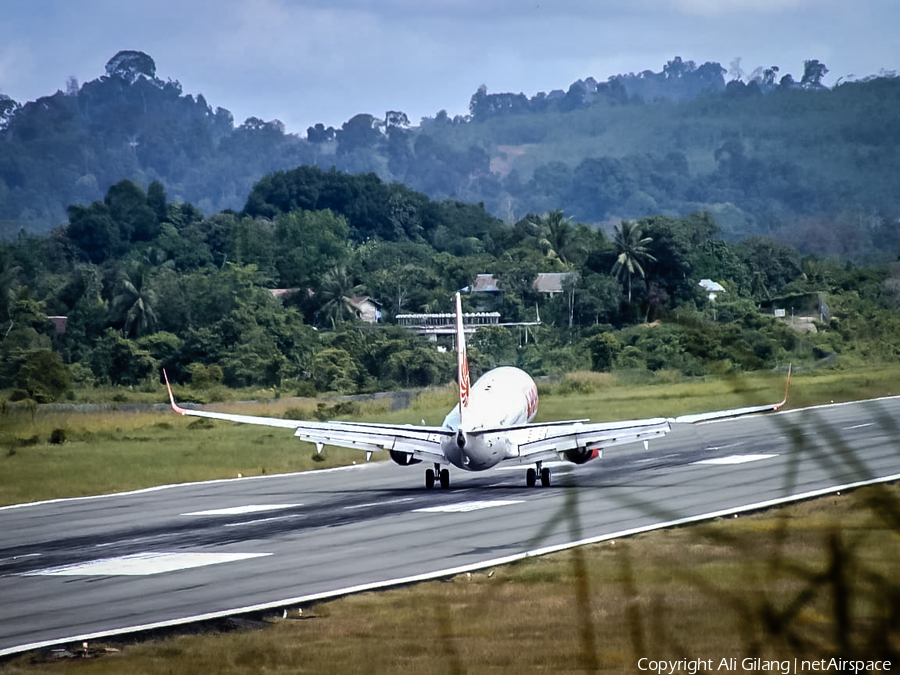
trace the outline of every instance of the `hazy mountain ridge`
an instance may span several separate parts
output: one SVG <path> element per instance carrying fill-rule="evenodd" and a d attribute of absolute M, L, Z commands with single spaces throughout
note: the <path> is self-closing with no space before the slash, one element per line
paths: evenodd
<path fill-rule="evenodd" d="M 157 79 L 152 58 L 140 52 L 120 52 L 107 63 L 105 76 L 20 106 L 7 98 L 0 100 L 0 218 L 7 236 L 21 228 L 45 232 L 66 220 L 66 206 L 101 200 L 108 187 L 125 177 L 146 185 L 158 179 L 173 199 L 193 203 L 208 214 L 226 209 L 242 210 L 255 182 L 274 171 L 310 165 L 356 173 L 373 172 L 386 182 L 399 181 L 438 200 L 448 197 L 484 204 L 488 211 L 512 223 L 528 213 L 559 209 L 586 223 L 600 223 L 655 214 L 683 215 L 701 208 L 712 212 L 728 237 L 765 233 L 787 240 L 802 250 L 860 258 L 900 246 L 897 227 L 900 199 L 893 187 L 900 163 L 899 78 L 891 74 L 826 88 L 821 81 L 828 69 L 818 61 L 807 61 L 800 81 L 772 67 L 729 82 L 721 65 L 672 59 L 661 71 L 615 76 L 602 83 L 590 77 L 548 94 L 490 94 L 483 86 L 471 96 L 470 115 L 451 118 L 443 111 L 413 127 L 401 111 L 389 111 L 384 118 L 358 114 L 336 129 L 312 125 L 304 138 L 286 132 L 281 122 L 249 118 L 237 127 L 228 109 L 211 107 L 202 95 L 185 95 L 178 81 Z"/>

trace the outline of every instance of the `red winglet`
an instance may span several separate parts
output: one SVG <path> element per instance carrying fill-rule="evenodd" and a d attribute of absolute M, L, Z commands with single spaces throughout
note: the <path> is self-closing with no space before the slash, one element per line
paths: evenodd
<path fill-rule="evenodd" d="M 186 414 L 186 410 L 180 407 L 176 404 L 170 383 L 169 383 L 165 369 L 163 369 L 163 373 L 167 388 L 171 404 L 174 411 L 183 415 Z"/>
<path fill-rule="evenodd" d="M 792 369 L 792 364 L 789 364 L 784 399 L 773 407 L 774 410 L 777 410 L 783 406 L 784 406 L 787 401 L 790 384 L 790 381 Z"/>

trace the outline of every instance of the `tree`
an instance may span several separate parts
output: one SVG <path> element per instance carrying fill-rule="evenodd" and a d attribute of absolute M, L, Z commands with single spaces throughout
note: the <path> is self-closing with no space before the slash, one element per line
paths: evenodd
<path fill-rule="evenodd" d="M 504 326 L 489 325 L 478 328 L 468 343 L 486 357 L 481 365 L 487 369 L 499 366 L 516 364 L 516 340 L 510 330 Z"/>
<path fill-rule="evenodd" d="M 312 376 L 318 391 L 336 391 L 342 393 L 350 393 L 356 391 L 356 382 L 359 377 L 358 365 L 347 351 L 337 348 L 327 348 L 316 354 L 312 363 Z"/>
<path fill-rule="evenodd" d="M 649 252 L 646 246 L 652 242 L 652 237 L 644 237 L 640 228 L 636 223 L 629 221 L 622 221 L 621 225 L 614 228 L 613 244 L 617 252 L 617 259 L 610 273 L 620 278 L 624 277 L 627 281 L 628 295 L 629 304 L 632 298 L 632 277 L 636 272 L 644 279 L 646 275 L 641 262 L 647 260 L 657 260 Z"/>
<path fill-rule="evenodd" d="M 159 234 L 159 221 L 157 215 L 147 201 L 147 197 L 141 187 L 133 181 L 127 180 L 122 180 L 109 188 L 104 199 L 112 218 L 118 225 L 120 236 L 123 241 L 150 241 Z M 153 199 L 158 200 L 158 193 Z M 156 187 L 153 193 L 157 193 Z"/>
<path fill-rule="evenodd" d="M 738 244 L 738 249 L 751 274 L 751 289 L 756 300 L 764 299 L 782 291 L 787 284 L 800 276 L 802 272 L 800 255 L 794 248 L 765 237 L 752 237 Z"/>
<path fill-rule="evenodd" d="M 638 224 L 644 234 L 653 239 L 648 249 L 657 263 L 653 267 L 653 278 L 668 295 L 683 300 L 691 299 L 695 295 L 697 279 L 694 277 L 692 267 L 693 254 L 718 231 L 710 213 L 703 211 L 698 211 L 685 218 L 671 218 L 664 216 L 653 216 L 642 219 Z"/>
<path fill-rule="evenodd" d="M 157 371 L 159 365 L 147 350 L 140 349 L 134 341 L 124 338 L 112 329 L 108 329 L 105 333 L 96 343 L 90 355 L 90 366 L 95 376 L 102 382 L 118 385 L 136 385 Z"/>
<path fill-rule="evenodd" d="M 611 370 L 619 354 L 622 350 L 623 346 L 613 334 L 608 332 L 604 332 L 595 335 L 587 339 L 585 342 L 591 357 L 592 370 L 603 372 L 607 372 Z"/>
<path fill-rule="evenodd" d="M 148 265 L 138 263 L 125 267 L 119 271 L 118 292 L 112 301 L 112 310 L 124 320 L 123 334 L 136 337 L 155 332 L 157 323 L 156 309 L 157 299 L 157 294 L 150 286 L 149 280 L 151 269 Z"/>
<path fill-rule="evenodd" d="M 748 295 L 750 291 L 750 284 L 751 274 L 738 249 L 737 245 L 718 239 L 707 241 L 692 250 L 691 261 L 695 280 L 707 278 L 717 282 L 728 280 L 735 284 L 737 292 L 741 295 Z"/>
<path fill-rule="evenodd" d="M 122 244 L 118 225 L 113 219 L 108 206 L 103 202 L 95 201 L 88 207 L 77 205 L 68 206 L 69 225 L 67 229 L 67 236 L 77 247 L 81 249 L 91 262 L 100 263 L 119 253 Z"/>
<path fill-rule="evenodd" d="M 566 217 L 562 210 L 552 210 L 538 216 L 530 216 L 529 221 L 536 230 L 534 234 L 538 245 L 547 257 L 557 259 L 567 268 L 572 269 L 574 260 L 579 258 L 584 254 L 586 247 L 582 233 L 572 225 L 572 217 Z"/>
<path fill-rule="evenodd" d="M 165 189 L 162 183 L 155 179 L 148 187 L 146 198 L 146 203 L 156 217 L 157 221 L 161 222 L 167 220 L 168 214 Z"/>
<path fill-rule="evenodd" d="M 141 74 L 151 80 L 155 79 L 156 67 L 154 60 L 144 52 L 128 50 L 120 51 L 108 61 L 105 67 L 106 72 L 109 77 L 120 77 L 131 85 Z"/>
<path fill-rule="evenodd" d="M 47 403 L 55 401 L 71 387 L 71 379 L 59 355 L 51 350 L 47 349 L 37 349 L 28 353 L 17 374 L 16 385 L 19 390 L 27 394 L 27 397 L 39 403 Z"/>
<path fill-rule="evenodd" d="M 346 298 L 355 294 L 357 288 L 354 284 L 354 279 L 345 266 L 333 268 L 327 272 L 323 276 L 319 294 L 322 301 L 320 308 L 320 314 L 327 324 L 334 328 L 339 323 L 353 319 L 355 315 L 352 309 L 347 302 Z"/>
<path fill-rule="evenodd" d="M 451 361 L 448 354 L 439 353 L 434 348 L 423 341 L 415 341 L 407 348 L 393 352 L 387 359 L 386 369 L 393 380 L 406 386 L 431 386 L 444 382 L 448 373 L 452 371 Z"/>
<path fill-rule="evenodd" d="M 8 255 L 4 251 L 0 250 L 0 327 L 11 319 L 15 300 L 15 288 L 17 275 L 20 270 L 19 266 L 14 265 L 12 258 Z"/>
<path fill-rule="evenodd" d="M 574 294 L 572 311 L 576 322 L 582 325 L 598 324 L 604 321 L 612 323 L 621 303 L 622 295 L 622 288 L 615 280 L 606 274 L 592 273 L 587 269 L 584 274 L 579 274 L 574 280 L 574 286 L 571 290 Z M 564 287 L 569 284 L 566 280 Z"/>
<path fill-rule="evenodd" d="M 4 129 L 9 123 L 17 111 L 21 110 L 21 105 L 10 97 L 4 94 L 0 94 L 0 130 Z"/>
<path fill-rule="evenodd" d="M 822 89 L 823 87 L 821 80 L 829 71 L 825 65 L 816 59 L 804 60 L 804 74 L 801 80 L 801 86 L 806 89 Z"/>
<path fill-rule="evenodd" d="M 239 341 L 231 345 L 227 353 L 222 359 L 222 367 L 227 385 L 240 387 L 253 385 L 280 386 L 285 376 L 291 374 L 288 362 L 270 333 L 261 326 L 257 325 L 241 332 Z"/>
<path fill-rule="evenodd" d="M 383 137 L 380 130 L 381 122 L 369 114 L 357 114 L 342 125 L 341 129 L 336 132 L 338 144 L 337 153 L 346 154 L 371 147 L 379 143 Z"/>
<path fill-rule="evenodd" d="M 280 286 L 288 288 L 299 287 L 304 289 L 314 285 L 322 270 L 326 270 L 346 263 L 350 253 L 348 244 L 349 228 L 346 219 L 327 210 L 319 211 L 308 211 L 297 209 L 276 218 L 275 239 L 278 243 L 275 250 L 274 261 Z"/>

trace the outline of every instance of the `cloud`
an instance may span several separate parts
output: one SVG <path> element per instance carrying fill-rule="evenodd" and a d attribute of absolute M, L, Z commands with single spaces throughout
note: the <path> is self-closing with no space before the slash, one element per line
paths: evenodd
<path fill-rule="evenodd" d="M 686 13 L 704 16 L 716 16 L 728 14 L 746 13 L 755 14 L 773 14 L 793 11 L 808 6 L 821 5 L 821 0 L 729 0 L 725 2 L 721 0 L 674 0 L 675 7 Z"/>

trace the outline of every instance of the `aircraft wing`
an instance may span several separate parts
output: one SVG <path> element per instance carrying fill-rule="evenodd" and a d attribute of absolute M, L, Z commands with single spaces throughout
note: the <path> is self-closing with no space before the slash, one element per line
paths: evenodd
<path fill-rule="evenodd" d="M 244 424 L 250 424 L 292 429 L 296 438 L 316 444 L 319 452 L 324 445 L 329 445 L 365 451 L 369 453 L 386 450 L 410 453 L 416 458 L 441 463 L 447 463 L 440 445 L 446 436 L 453 436 L 454 432 L 442 427 L 435 427 L 356 422 L 344 422 L 336 421 L 322 422 L 255 416 L 187 409 L 177 405 L 166 376 L 166 382 L 173 410 L 182 415 L 209 418 Z"/>
<path fill-rule="evenodd" d="M 529 425 L 517 428 L 509 432 L 510 438 L 518 444 L 520 461 L 529 462 L 558 458 L 565 451 L 582 449 L 590 452 L 617 445 L 645 441 L 663 436 L 671 430 L 670 422 L 665 418 L 651 418 L 649 419 L 619 422 L 585 423 L 578 421 L 567 425 L 558 423 Z"/>
<path fill-rule="evenodd" d="M 734 409 L 695 414 L 684 415 L 674 418 L 670 418 L 669 422 L 692 424 L 721 419 L 731 418 L 764 412 L 775 411 L 784 406 L 787 400 L 792 369 L 792 365 L 789 365 L 787 375 L 784 398 L 778 403 L 738 408 Z"/>
<path fill-rule="evenodd" d="M 578 420 L 521 425 L 503 430 L 518 447 L 519 462 L 541 461 L 561 457 L 566 451 L 577 450 L 588 453 L 598 451 L 611 446 L 650 440 L 668 434 L 672 424 L 693 424 L 778 410 L 786 403 L 790 380 L 791 368 L 789 367 L 784 399 L 777 403 L 679 416 L 674 418 L 653 418 L 620 422 L 588 423 L 584 420 Z M 501 431 L 500 429 L 490 429 L 480 433 L 493 433 Z"/>

